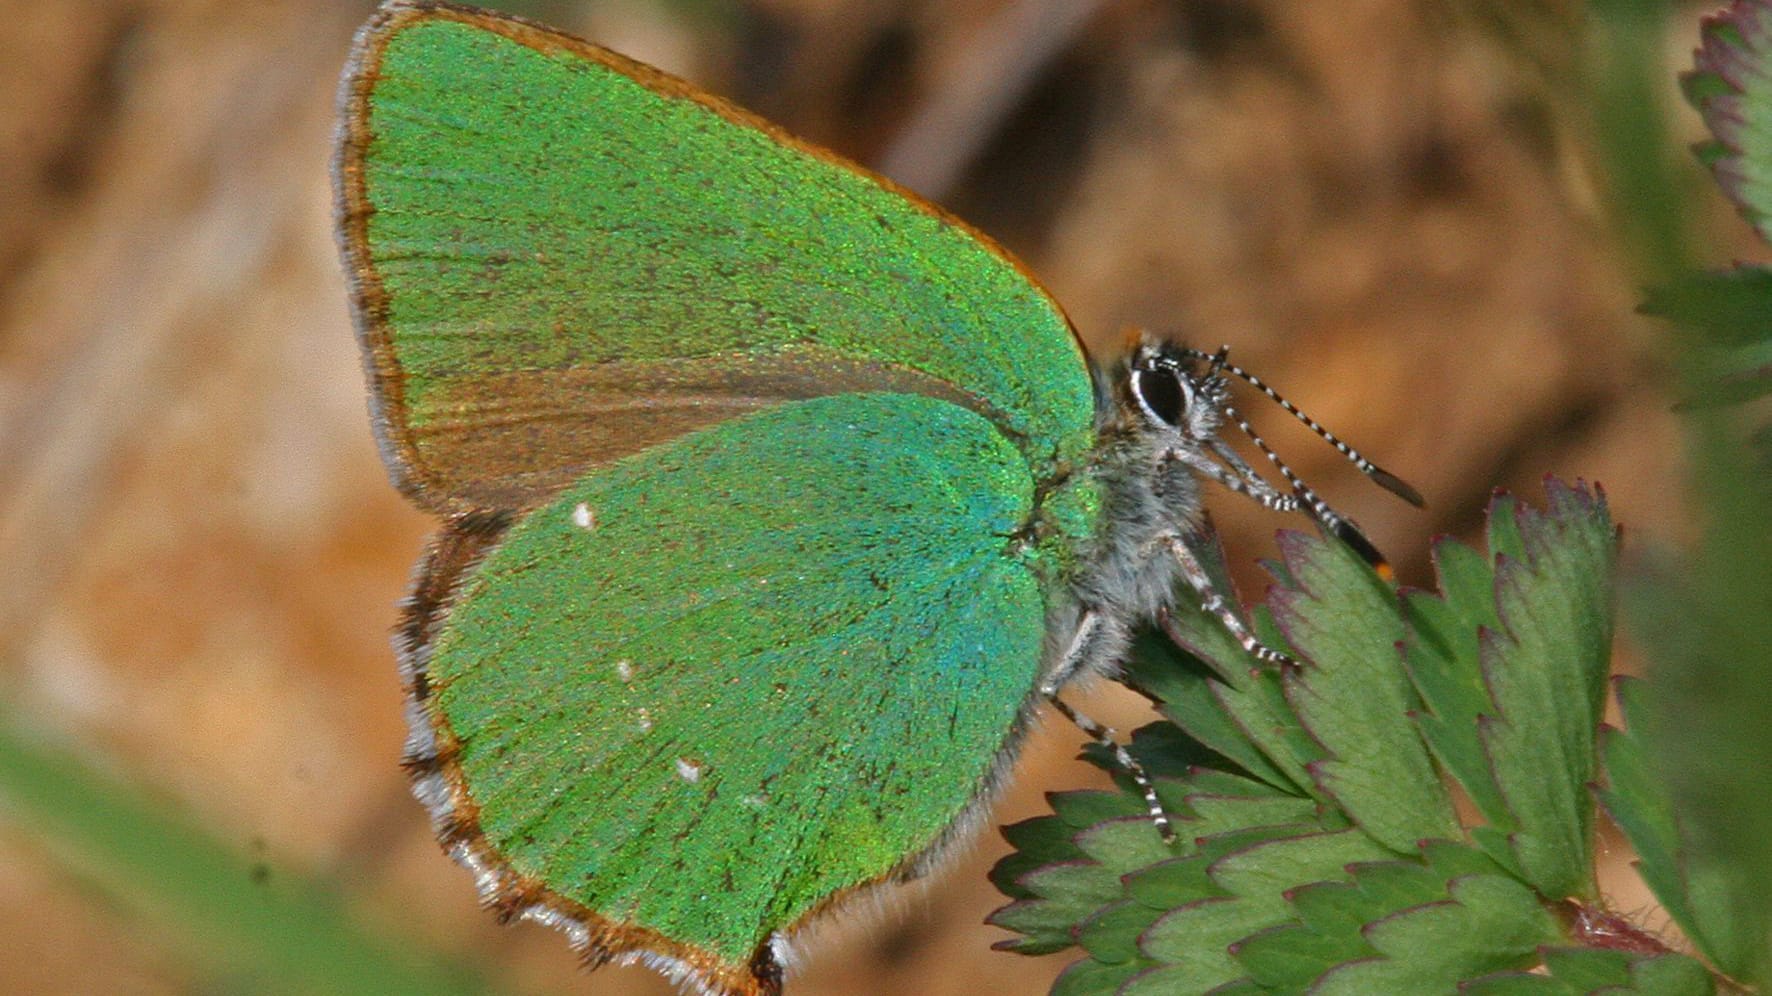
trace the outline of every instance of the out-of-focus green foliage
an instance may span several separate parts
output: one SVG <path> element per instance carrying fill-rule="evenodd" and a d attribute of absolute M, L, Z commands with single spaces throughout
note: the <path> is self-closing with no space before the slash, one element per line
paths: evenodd
<path fill-rule="evenodd" d="M 283 867 L 269 875 L 259 857 L 237 852 L 184 818 L 171 804 L 100 770 L 71 751 L 48 744 L 30 734 L 9 714 L 0 710 L 0 807 L 10 831 L 21 831 L 60 865 L 135 917 L 191 966 L 193 974 L 221 991 L 304 994 L 384 993 L 441 996 L 492 991 L 478 976 L 455 959 L 366 924 L 329 889 Z"/>

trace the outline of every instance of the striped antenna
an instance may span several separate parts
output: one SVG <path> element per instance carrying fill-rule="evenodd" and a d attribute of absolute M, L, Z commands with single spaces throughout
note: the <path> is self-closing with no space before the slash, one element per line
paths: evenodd
<path fill-rule="evenodd" d="M 1258 377 L 1227 361 L 1228 346 L 1223 346 L 1214 354 L 1191 348 L 1181 350 L 1184 354 L 1207 362 L 1211 369 L 1226 371 L 1256 388 L 1326 441 L 1378 485 L 1417 507 L 1425 507 L 1425 501 L 1416 489 L 1364 457 L 1283 397 Z M 1286 474 L 1288 481 L 1297 484 L 1296 480 L 1246 423 L 1238 419 L 1239 425 Z"/>
<path fill-rule="evenodd" d="M 1272 448 L 1263 440 L 1250 423 L 1231 406 L 1225 404 L 1223 412 L 1254 444 L 1280 472 L 1298 498 L 1302 500 L 1324 531 L 1332 534 L 1350 547 L 1387 580 L 1393 578 L 1393 572 L 1388 562 L 1372 543 L 1348 520 L 1337 513 L 1292 471 Z"/>

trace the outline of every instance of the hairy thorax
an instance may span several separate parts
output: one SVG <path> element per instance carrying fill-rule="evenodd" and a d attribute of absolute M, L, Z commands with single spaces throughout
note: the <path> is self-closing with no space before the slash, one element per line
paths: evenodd
<path fill-rule="evenodd" d="M 1040 496 L 1030 528 L 1033 550 L 1052 593 L 1048 634 L 1071 634 L 1084 611 L 1098 613 L 1107 624 L 1090 650 L 1087 671 L 1104 672 L 1115 666 L 1134 632 L 1172 602 L 1179 578 L 1178 562 L 1167 550 L 1169 540 L 1192 536 L 1201 526 L 1202 511 L 1199 481 L 1185 464 L 1167 455 L 1173 444 L 1172 434 L 1152 430 L 1130 419 L 1116 419 L 1101 427 L 1099 443 L 1087 462 Z M 1067 649 L 1060 640 L 1047 648 L 1048 667 L 1055 666 Z"/>

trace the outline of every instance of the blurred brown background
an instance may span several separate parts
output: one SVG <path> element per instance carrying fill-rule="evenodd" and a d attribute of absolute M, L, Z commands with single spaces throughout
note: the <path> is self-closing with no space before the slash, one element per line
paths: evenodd
<path fill-rule="evenodd" d="M 1630 262 L 1612 247 L 1586 158 L 1579 103 L 1581 12 L 1576 2 L 1193 0 L 677 0 L 533 0 L 502 4 L 663 65 L 934 195 L 1027 258 L 1094 342 L 1133 322 L 1232 347 L 1236 358 L 1429 496 L 1426 514 L 1407 509 L 1257 408 L 1298 469 L 1397 559 L 1405 581 L 1430 583 L 1424 541 L 1439 531 L 1476 538 L 1490 487 L 1538 497 L 1543 474 L 1601 480 L 1635 550 L 1684 538 L 1679 434 L 1652 376 L 1664 359 L 1638 316 Z M 469 878 L 437 851 L 396 764 L 404 726 L 387 629 L 430 524 L 388 487 L 372 441 L 328 215 L 333 87 L 351 31 L 372 6 L 356 0 L 54 0 L 8 6 L 0 23 L 0 589 L 0 693 L 44 729 L 84 746 L 262 860 L 268 872 L 337 881 L 361 916 L 493 969 L 513 992 L 665 993 L 669 988 L 640 969 L 579 975 L 562 939 L 540 927 L 502 928 L 476 909 Z M 1039 992 L 1068 959 L 991 954 L 984 916 L 1002 901 L 982 875 L 1005 848 L 993 832 L 893 916 L 842 922 L 822 933 L 791 993 L 989 994 Z M 210 992 L 158 935 L 0 820 L 0 993 Z M 996 814 L 1005 823 L 1039 812 L 1042 792 L 1092 783 L 1074 729 L 1049 721 Z M 1214 504 L 1249 595 L 1280 520 L 1217 496 Z M 1711 263 L 1754 252 L 1744 228 L 1718 203 Z M 1105 687 L 1083 701 L 1122 727 L 1145 721 L 1134 697 Z M 1667 37 L 1668 95 L 1695 39 L 1696 5 Z M 1627 911 L 1648 902 L 1622 874 L 1609 885 Z M 1683 107 L 1668 122 L 1683 144 L 1697 133 Z"/>

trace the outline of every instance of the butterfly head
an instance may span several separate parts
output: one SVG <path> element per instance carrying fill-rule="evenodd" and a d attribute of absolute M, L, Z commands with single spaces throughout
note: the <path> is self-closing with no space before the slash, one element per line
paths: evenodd
<path fill-rule="evenodd" d="M 1355 548 L 1372 566 L 1388 576 L 1389 568 L 1384 559 L 1351 522 L 1333 510 L 1283 462 L 1231 403 L 1230 388 L 1232 378 L 1247 384 L 1291 414 L 1381 486 L 1419 507 L 1423 499 L 1409 485 L 1370 462 L 1274 391 L 1260 379 L 1228 361 L 1226 347 L 1210 353 L 1161 340 L 1146 333 L 1134 333 L 1128 338 L 1122 373 L 1112 386 L 1120 427 L 1156 446 L 1162 462 L 1184 466 L 1274 510 L 1306 512 L 1323 530 Z M 1284 490 L 1268 483 L 1231 450 L 1219 433 L 1228 425 L 1235 426 L 1265 456 L 1285 482 Z"/>
<path fill-rule="evenodd" d="M 1196 443 L 1215 437 L 1225 421 L 1229 400 L 1229 385 L 1213 360 L 1203 360 L 1178 346 L 1145 336 L 1127 357 L 1125 377 L 1122 382 L 1122 406 L 1152 432 L 1179 435 L 1182 441 Z"/>

